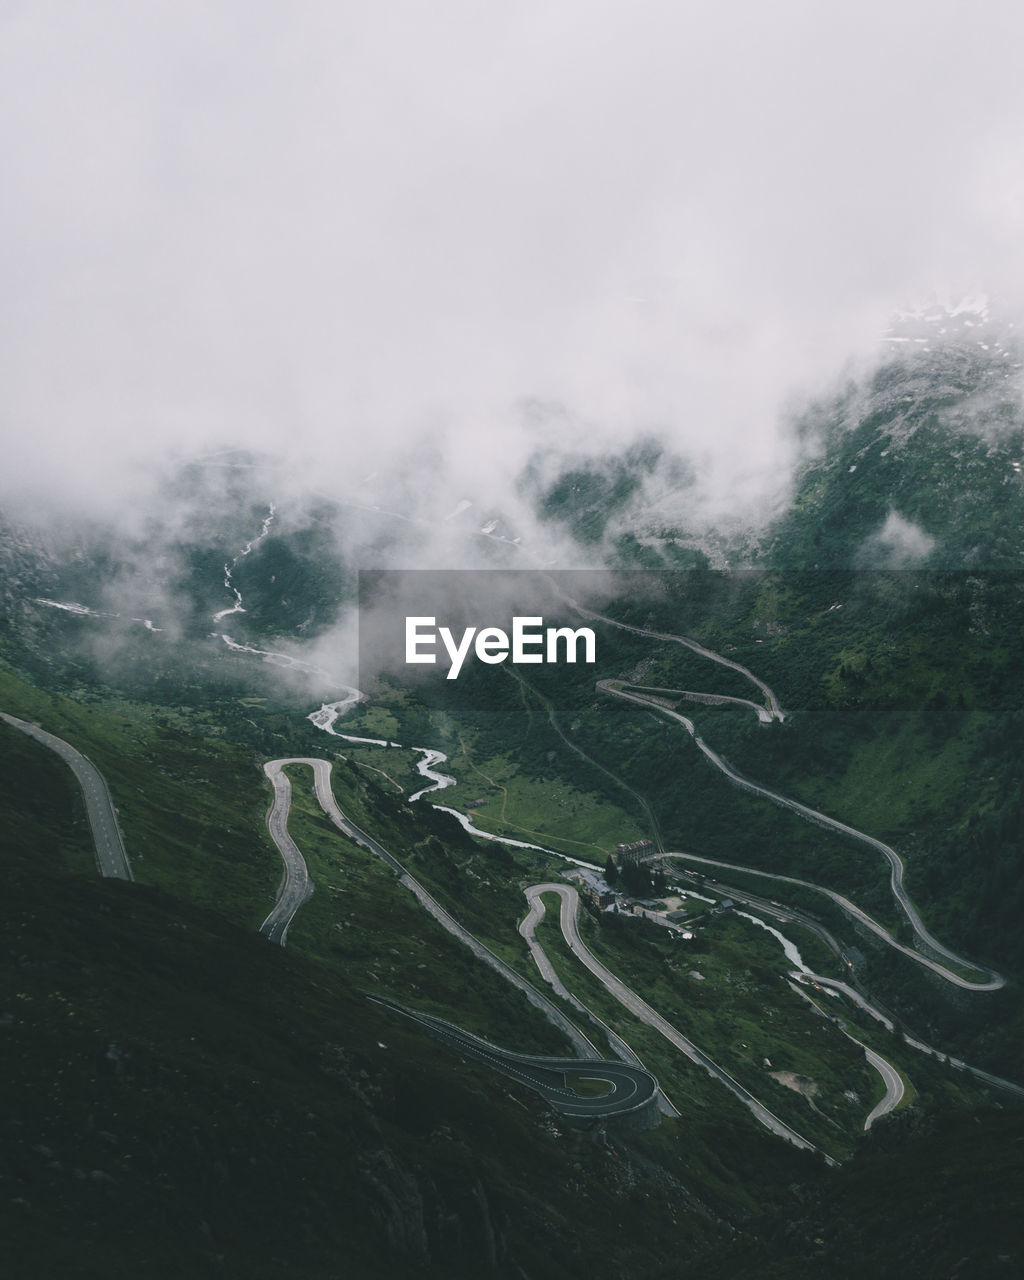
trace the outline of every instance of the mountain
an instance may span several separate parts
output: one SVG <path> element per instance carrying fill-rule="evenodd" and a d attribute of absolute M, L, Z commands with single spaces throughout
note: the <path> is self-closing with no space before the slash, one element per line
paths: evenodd
<path fill-rule="evenodd" d="M 1014 322 L 991 314 L 986 302 L 966 300 L 956 304 L 936 305 L 898 316 L 882 340 L 877 360 L 869 367 L 852 367 L 829 394 L 810 403 L 791 423 L 798 463 L 790 487 L 759 508 L 712 524 L 695 521 L 703 506 L 697 469 L 653 437 L 623 452 L 559 459 L 554 447 L 537 454 L 520 479 L 543 521 L 569 530 L 582 545 L 601 544 L 606 559 L 636 568 L 889 568 L 922 567 L 1016 569 L 1020 564 L 1024 465 L 1024 408 L 1021 395 L 1024 348 Z"/>
<path fill-rule="evenodd" d="M 1021 532 L 1024 504 L 1024 409 L 1021 402 L 1022 346 L 1013 326 L 994 323 L 983 306 L 967 310 L 937 309 L 901 318 L 885 341 L 892 354 L 869 376 L 846 387 L 833 401 L 816 406 L 798 425 L 808 453 L 792 506 L 762 545 L 762 560 L 776 567 L 1019 569 L 1024 548 Z"/>
<path fill-rule="evenodd" d="M 8 522 L 0 528 L 0 709 L 70 741 L 101 770 L 115 803 L 135 882 L 98 878 L 78 784 L 52 751 L 0 722 L 5 891 L 3 1178 L 0 1230 L 9 1275 L 599 1276 L 744 1275 L 1008 1275 L 1024 1261 L 1016 1208 L 1021 1182 L 1022 900 L 1020 511 L 1024 438 L 1017 339 L 979 307 L 949 306 L 898 318 L 879 365 L 806 410 L 794 427 L 802 458 L 786 500 L 730 527 L 697 524 L 699 470 L 657 440 L 586 456 L 539 452 L 517 480 L 520 527 L 497 506 L 437 512 L 389 500 L 384 477 L 371 496 L 311 494 L 257 455 L 216 455 L 169 472 L 151 509 L 124 522 Z M 464 569 L 550 560 L 544 540 L 614 570 L 615 592 L 578 598 L 598 637 L 595 667 L 468 663 L 460 679 L 415 681 L 363 665 L 368 700 L 347 693 L 357 569 L 421 564 L 444 550 Z M 445 913 L 612 1055 L 608 1026 L 654 1071 L 675 1115 L 646 1130 L 606 1121 L 577 1128 L 522 1083 L 460 1054 L 365 996 L 374 992 L 525 1055 L 565 1055 L 566 1035 L 501 972 L 437 921 Z M 529 886 L 565 882 L 566 855 L 615 877 L 618 844 L 642 841 L 691 858 L 629 870 L 658 921 L 582 908 L 580 942 L 734 1081 L 733 1091 L 620 1003 L 566 945 L 552 908 L 535 934 L 574 1001 L 552 996 L 519 932 Z M 276 897 L 282 861 L 266 827 L 268 759 L 330 759 L 335 804 L 404 867 L 405 878 L 329 821 L 312 794 L 308 765 L 293 765 L 290 829 L 316 887 L 275 947 L 259 931 Z M 903 1082 L 897 1108 L 863 1127 L 888 1090 L 864 1046 Z M 881 842 L 898 858 L 922 931 L 899 905 Z M 818 1153 L 785 1142 L 743 1101 L 743 1090 Z M 835 899 L 838 893 L 877 924 L 874 932 Z M 656 900 L 677 897 L 678 929 Z M 581 624 L 562 596 L 559 621 Z"/>

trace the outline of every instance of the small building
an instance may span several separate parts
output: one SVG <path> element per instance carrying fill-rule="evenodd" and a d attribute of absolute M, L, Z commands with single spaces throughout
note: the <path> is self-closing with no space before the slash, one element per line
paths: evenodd
<path fill-rule="evenodd" d="M 609 886 L 605 885 L 603 890 L 595 886 L 583 890 L 584 894 L 592 904 L 601 909 L 605 909 L 615 904 L 617 895 Z"/>
<path fill-rule="evenodd" d="M 601 909 L 607 908 L 617 901 L 618 896 L 598 871 L 580 867 L 563 873 L 564 878 L 577 885 L 582 896 L 589 902 Z"/>

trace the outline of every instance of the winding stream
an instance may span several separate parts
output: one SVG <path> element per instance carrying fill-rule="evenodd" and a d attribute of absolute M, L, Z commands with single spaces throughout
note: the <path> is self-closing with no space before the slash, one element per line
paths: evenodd
<path fill-rule="evenodd" d="M 253 550 L 267 535 L 276 513 L 275 504 L 270 503 L 268 515 L 264 518 L 259 534 L 248 543 L 234 558 L 230 564 L 224 563 L 224 587 L 233 593 L 235 599 L 232 605 L 214 614 L 213 621 L 218 622 L 225 617 L 237 613 L 245 612 L 240 591 L 234 584 L 232 574 L 240 559 L 250 554 Z"/>

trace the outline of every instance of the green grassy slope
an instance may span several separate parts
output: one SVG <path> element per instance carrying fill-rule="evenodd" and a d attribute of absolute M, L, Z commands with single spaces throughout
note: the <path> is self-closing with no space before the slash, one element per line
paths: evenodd
<path fill-rule="evenodd" d="M 621 1274 L 631 1257 L 646 1275 L 665 1274 L 658 1245 L 671 1225 L 695 1251 L 721 1236 L 707 1215 L 676 1205 L 668 1172 L 646 1180 L 623 1153 L 613 1158 L 591 1138 L 567 1131 L 534 1096 L 453 1056 L 362 999 L 339 967 L 292 949 L 284 951 L 215 914 L 149 885 L 109 882 L 69 872 L 17 838 L 4 846 L 4 955 L 0 1026 L 5 1048 L 0 1110 L 0 1236 L 8 1276 L 191 1275 L 508 1275 Z M 56 810 L 75 807 L 70 789 L 56 785 L 50 802 Z M 31 815 L 35 801 L 8 795 L 10 813 Z M 627 1218 L 647 1243 L 626 1245 L 619 1233 Z M 581 1236 L 576 1227 L 581 1215 L 600 1226 Z"/>

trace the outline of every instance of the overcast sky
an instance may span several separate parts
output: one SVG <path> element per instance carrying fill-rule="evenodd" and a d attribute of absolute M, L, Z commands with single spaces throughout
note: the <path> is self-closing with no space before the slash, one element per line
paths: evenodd
<path fill-rule="evenodd" d="M 596 446 L 653 430 L 710 468 L 708 484 L 787 461 L 778 433 L 780 407 L 874 343 L 893 307 L 944 292 L 984 290 L 1015 306 L 1024 296 L 1021 211 L 1024 207 L 1024 7 L 1016 0 L 865 3 L 497 0 L 292 0 L 0 0 L 0 429 L 5 439 L 0 496 L 41 486 L 63 493 L 123 492 L 133 473 L 125 460 L 166 450 L 248 443 L 316 461 L 319 483 L 342 486 L 428 438 L 441 448 L 451 485 L 496 487 L 547 434 L 522 423 L 515 407 L 524 395 L 559 400 L 571 411 L 563 443 Z"/>

